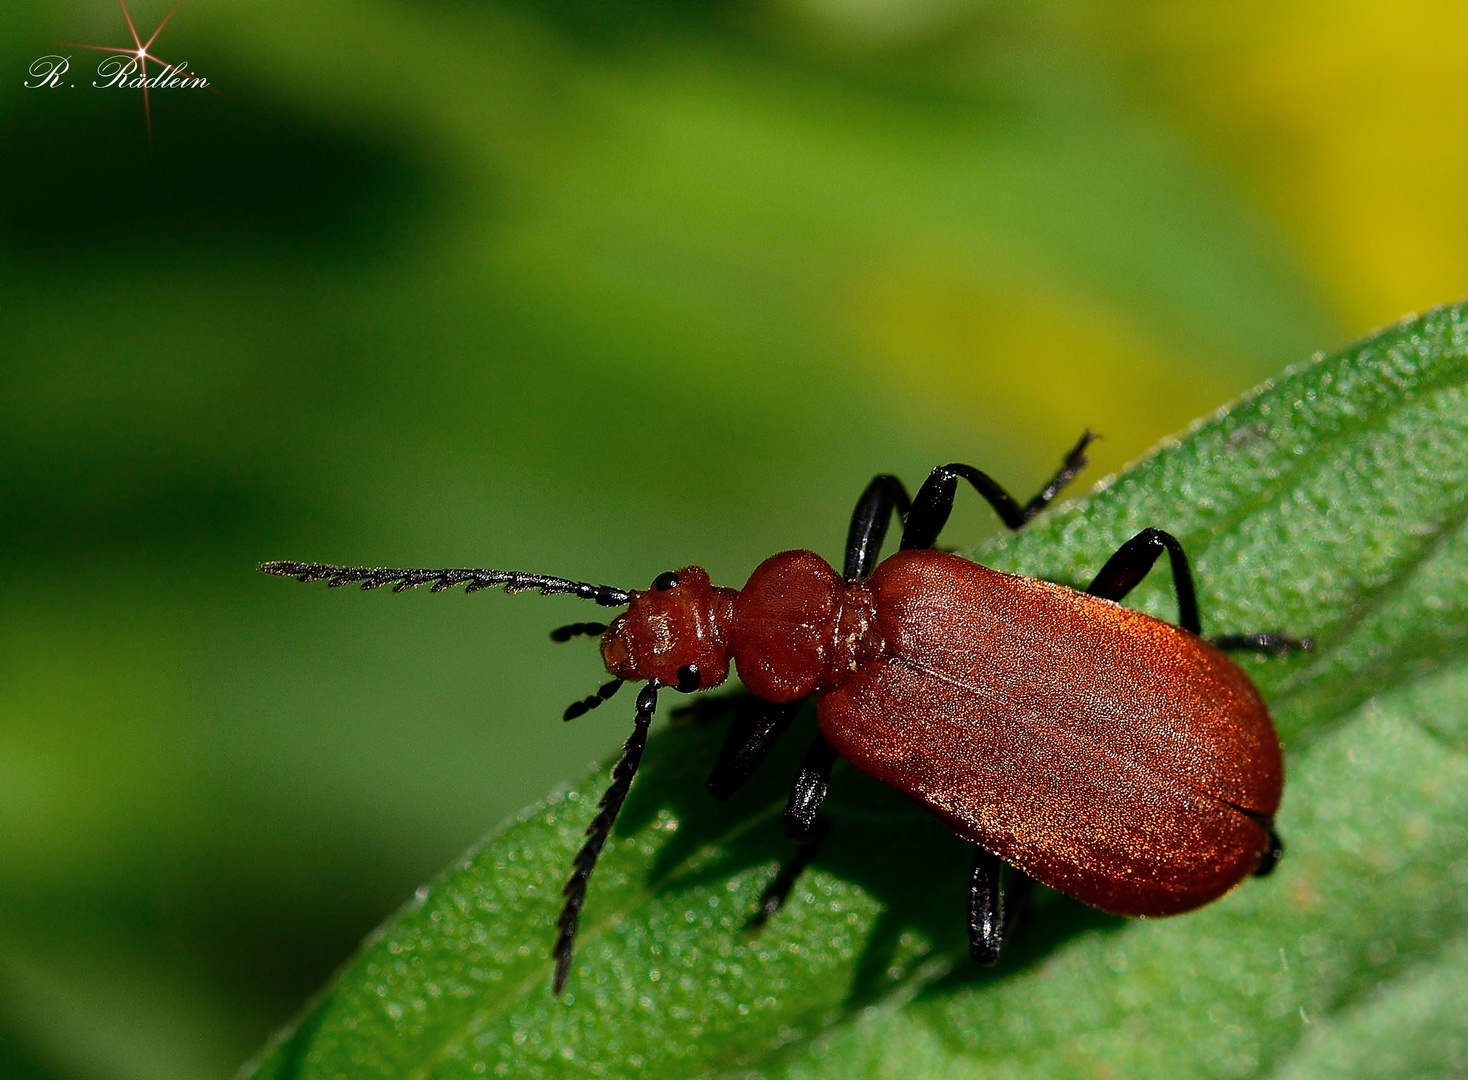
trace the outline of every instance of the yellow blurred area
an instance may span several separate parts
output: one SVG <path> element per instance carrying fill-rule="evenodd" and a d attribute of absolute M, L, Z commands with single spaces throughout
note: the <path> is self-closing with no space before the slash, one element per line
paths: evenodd
<path fill-rule="evenodd" d="M 1104 41 L 1134 72 L 1144 97 L 1180 123 L 1260 204 L 1292 243 L 1351 335 L 1468 294 L 1468 89 L 1463 51 L 1468 35 L 1468 6 L 1443 0 L 1384 0 L 1203 3 L 1195 0 L 1149 0 L 1102 4 L 1091 13 L 1105 29 Z"/>
<path fill-rule="evenodd" d="M 1226 401 L 1236 389 L 1207 364 L 1173 355 L 1148 327 L 1123 309 L 1106 307 L 1085 296 L 986 289 L 972 280 L 934 274 L 935 264 L 925 263 L 870 283 L 852 313 L 876 354 L 885 358 L 895 393 L 892 400 L 906 412 L 906 421 L 950 431 L 956 444 L 975 421 L 994 431 L 1038 427 L 1078 434 L 1089 427 L 1103 435 L 1092 454 L 1100 470 L 1122 464 L 1110 446 L 1133 448 L 1156 440 L 1159 417 L 1180 425 Z"/>
<path fill-rule="evenodd" d="M 1342 340 L 1468 293 L 1468 90 L 1463 49 L 1468 37 L 1468 6 L 1436 0 L 1214 4 L 1185 0 L 1101 1 L 1079 6 L 1040 5 L 1029 12 L 1028 30 L 1065 55 L 1117 72 L 1138 111 L 1163 119 L 1225 175 L 1270 223 L 1314 286 Z M 1166 427 L 1177 427 L 1236 393 L 1225 373 L 1239 358 L 1201 338 L 1174 335 L 1129 307 L 1056 275 L 1031 275 L 1019 288 L 1000 286 L 938 258 L 901 260 L 853 286 L 852 323 L 900 391 L 897 401 L 922 404 L 924 419 L 956 432 L 967 424 L 1049 430 L 1101 425 L 1132 455 Z M 862 51 L 919 38 L 980 37 L 994 32 L 995 5 L 939 2 L 901 5 L 872 0 L 844 4 L 809 0 L 791 7 Z M 1121 464 L 1102 445 L 1097 458 L 1107 469 Z"/>

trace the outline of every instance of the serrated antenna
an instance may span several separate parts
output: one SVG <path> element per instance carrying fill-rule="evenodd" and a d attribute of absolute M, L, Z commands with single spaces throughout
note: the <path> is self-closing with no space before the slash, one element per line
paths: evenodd
<path fill-rule="evenodd" d="M 626 590 L 539 574 L 489 569 L 419 569 L 347 567 L 328 564 L 276 561 L 259 564 L 259 571 L 273 576 L 292 577 L 301 582 L 326 581 L 331 588 L 358 583 L 365 592 L 391 584 L 393 592 L 401 592 L 427 584 L 435 594 L 464 584 L 466 594 L 499 586 L 512 593 L 536 589 L 543 595 L 571 595 L 609 607 L 626 606 L 633 594 Z"/>

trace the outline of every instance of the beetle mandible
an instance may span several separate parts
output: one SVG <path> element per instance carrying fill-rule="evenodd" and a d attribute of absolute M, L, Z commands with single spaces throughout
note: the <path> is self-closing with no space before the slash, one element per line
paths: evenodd
<path fill-rule="evenodd" d="M 1146 527 L 1114 553 L 1085 591 L 992 570 L 934 548 L 962 479 L 973 486 L 1012 531 L 1032 520 L 1085 467 L 1094 433 L 1086 431 L 1044 489 L 1022 506 L 985 472 L 957 463 L 935 468 L 911 500 L 899 478 L 880 474 L 864 490 L 851 520 L 842 575 L 812 551 L 785 551 L 762 562 L 741 590 L 716 587 L 696 565 L 660 574 L 645 592 L 503 570 L 366 568 L 292 562 L 263 563 L 265 574 L 399 592 L 422 585 L 567 594 L 626 610 L 609 623 L 575 623 L 553 632 L 555 641 L 596 634 L 612 681 L 565 711 L 568 721 L 609 699 L 624 682 L 642 682 L 633 726 L 568 880 L 554 948 L 553 992 L 564 987 L 588 881 L 637 772 L 661 687 L 691 693 L 723 684 L 732 664 L 763 710 L 751 721 L 735 722 L 707 785 L 725 799 L 753 773 L 806 698 L 816 696 L 819 733 L 802 761 L 784 816 L 786 831 L 803 845 L 762 896 L 757 923 L 778 909 L 829 830 L 819 814 L 836 756 L 904 792 L 974 846 L 968 922 L 971 954 L 979 963 L 995 963 L 1023 893 L 1032 879 L 1104 911 L 1130 916 L 1163 916 L 1191 910 L 1272 869 L 1283 851 L 1272 824 L 1284 782 L 1281 749 L 1265 704 L 1225 649 L 1286 653 L 1312 645 L 1271 631 L 1204 639 L 1188 559 L 1172 534 Z M 1177 626 L 1119 605 L 1166 551 L 1180 611 Z M 876 564 L 892 516 L 903 522 L 900 551 Z"/>

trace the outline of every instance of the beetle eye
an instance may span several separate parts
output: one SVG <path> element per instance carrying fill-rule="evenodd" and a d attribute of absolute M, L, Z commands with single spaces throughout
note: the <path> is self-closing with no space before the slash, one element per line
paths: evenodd
<path fill-rule="evenodd" d="M 670 590 L 678 585 L 679 579 L 677 573 L 672 571 L 668 571 L 658 575 L 652 586 L 658 591 L 666 591 Z"/>
<path fill-rule="evenodd" d="M 691 693 L 697 691 L 700 687 L 700 673 L 698 667 L 690 664 L 680 667 L 676 673 L 678 682 L 677 687 L 678 691 L 684 693 Z"/>

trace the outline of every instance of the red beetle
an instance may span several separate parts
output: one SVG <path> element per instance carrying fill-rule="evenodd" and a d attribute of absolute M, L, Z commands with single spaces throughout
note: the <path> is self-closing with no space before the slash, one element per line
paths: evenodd
<path fill-rule="evenodd" d="M 805 845 L 764 894 L 757 922 L 778 908 L 828 830 L 817 816 L 836 755 L 913 798 L 976 848 L 969 907 L 971 953 L 983 964 L 996 961 L 1015 906 L 1006 902 L 1003 864 L 1015 869 L 1010 888 L 1040 882 L 1102 910 L 1129 916 L 1162 916 L 1191 910 L 1222 895 L 1246 877 L 1270 871 L 1283 850 L 1272 828 L 1284 778 L 1279 743 L 1262 698 L 1222 649 L 1288 652 L 1311 644 L 1268 632 L 1203 639 L 1188 562 L 1178 541 L 1165 531 L 1144 529 L 1112 556 L 1086 591 L 991 570 L 931 547 L 948 518 L 960 477 L 970 482 L 1014 530 L 1040 512 L 1086 463 L 1087 431 L 1046 488 L 1022 507 L 984 473 L 960 463 L 936 468 L 911 501 L 895 476 L 875 477 L 852 515 L 843 576 L 809 550 L 784 552 L 762 562 L 742 590 L 716 587 L 698 566 L 661 574 L 645 592 L 506 571 L 369 569 L 298 563 L 263 563 L 265 573 L 399 591 L 425 584 L 568 594 L 627 609 L 609 624 L 573 623 L 552 635 L 602 634 L 602 655 L 614 681 L 566 710 L 566 720 L 597 706 L 627 681 L 643 681 L 634 726 L 566 888 L 555 955 L 554 991 L 564 986 L 587 881 L 631 785 L 662 686 L 689 692 L 720 686 L 734 663 L 745 688 L 766 705 L 754 719 L 735 723 L 708 784 L 725 798 L 752 773 L 804 700 L 815 694 L 820 731 L 793 786 L 784 823 Z M 1178 627 L 1119 605 L 1165 550 L 1170 558 L 1180 610 Z M 903 520 L 902 550 L 872 569 L 893 513 Z"/>

